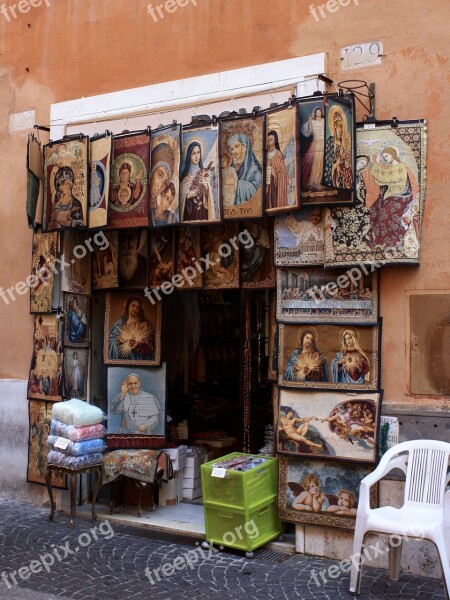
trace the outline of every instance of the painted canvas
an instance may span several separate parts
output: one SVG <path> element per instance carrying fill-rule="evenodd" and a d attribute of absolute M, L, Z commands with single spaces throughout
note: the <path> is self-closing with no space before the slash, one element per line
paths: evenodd
<path fill-rule="evenodd" d="M 102 228 L 107 226 L 109 201 L 110 187 L 111 158 L 112 154 L 112 135 L 108 134 L 91 138 L 90 147 L 89 192 L 89 229 Z"/>
<path fill-rule="evenodd" d="M 306 268 L 277 268 L 277 311 L 276 316 L 278 321 L 288 323 L 348 323 L 375 324 L 378 319 L 378 271 L 362 266 L 350 270 L 340 269 Z"/>
<path fill-rule="evenodd" d="M 203 275 L 197 268 L 196 264 L 202 265 L 199 261 L 202 256 L 201 251 L 201 232 L 199 227 L 186 225 L 178 228 L 177 235 L 176 274 L 180 276 L 178 289 L 184 290 L 201 289 L 203 286 Z"/>
<path fill-rule="evenodd" d="M 93 287 L 94 290 L 117 288 L 119 285 L 119 232 L 103 232 L 107 242 L 103 246 L 98 248 L 94 251 L 92 259 Z"/>
<path fill-rule="evenodd" d="M 278 385 L 289 387 L 297 387 L 377 390 L 379 386 L 379 326 L 307 324 L 279 324 L 279 345 L 278 349 L 279 367 Z"/>
<path fill-rule="evenodd" d="M 88 240 L 92 240 L 87 233 L 76 231 L 64 231 L 62 235 L 61 279 L 61 291 L 89 295 L 91 294 L 91 263 L 92 253 L 87 244 Z M 93 236 L 101 243 L 90 246 L 94 249 L 96 248 L 100 249 L 106 245 L 106 234 L 99 232 Z"/>
<path fill-rule="evenodd" d="M 154 130 L 151 135 L 151 160 L 150 183 L 150 222 L 153 227 L 160 227 L 178 224 L 180 220 L 180 177 L 181 133 L 181 124 Z"/>
<path fill-rule="evenodd" d="M 71 228 L 87 228 L 88 170 L 89 138 L 85 136 L 80 135 L 73 139 L 67 139 L 52 142 L 44 147 L 44 194 L 43 227 L 44 231 L 53 231 Z"/>
<path fill-rule="evenodd" d="M 277 437 L 277 449 L 279 453 L 302 457 L 324 457 L 355 462 L 375 463 L 378 456 L 379 417 L 381 406 L 381 394 L 370 392 L 353 394 L 337 391 L 297 390 L 279 389 L 279 403 Z"/>
<path fill-rule="evenodd" d="M 202 228 L 202 257 L 206 258 L 208 263 L 203 263 L 205 289 L 239 288 L 239 249 L 238 232 L 238 223 L 223 223 Z M 234 245 L 229 241 L 234 240 Z"/>
<path fill-rule="evenodd" d="M 266 139 L 266 166 L 265 197 L 266 213 L 272 215 L 282 212 L 290 212 L 300 208 L 300 195 L 299 182 L 300 166 L 299 162 L 300 156 L 299 138 L 297 129 L 298 125 L 298 104 L 290 104 L 289 106 L 275 109 L 267 112 Z"/>
<path fill-rule="evenodd" d="M 104 343 L 104 363 L 109 365 L 159 366 L 161 357 L 161 302 L 150 303 L 142 292 L 119 291 L 106 294 Z"/>
<path fill-rule="evenodd" d="M 289 214 L 285 216 L 280 216 L 275 219 L 275 265 L 280 266 L 306 266 L 323 265 L 325 259 L 324 248 L 324 226 L 322 210 L 318 208 L 309 208 Z"/>
<path fill-rule="evenodd" d="M 64 344 L 76 347 L 84 347 L 89 346 L 91 322 L 90 315 L 90 297 L 78 294 L 74 294 L 64 293 L 64 311 L 65 315 L 64 324 Z"/>
<path fill-rule="evenodd" d="M 166 282 L 171 282 L 174 275 L 175 263 L 175 229 L 153 229 L 150 235 L 150 283 L 149 287 L 154 288 L 159 288 Z"/>
<path fill-rule="evenodd" d="M 354 99 L 349 98 L 328 98 L 325 109 L 325 147 L 324 170 L 322 182 L 324 186 L 347 191 L 353 191 L 354 187 L 355 143 Z"/>
<path fill-rule="evenodd" d="M 347 529 L 354 529 L 359 498 L 360 483 L 374 468 L 359 464 L 341 463 L 318 459 L 306 460 L 281 456 L 279 464 L 280 473 L 279 512 L 281 518 L 286 521 Z M 377 485 L 371 487 L 370 505 L 373 509 L 377 506 Z"/>
<path fill-rule="evenodd" d="M 242 222 L 240 226 L 241 230 L 240 234 L 243 241 L 240 245 L 240 265 L 241 285 L 243 289 L 266 288 L 274 287 L 275 283 L 275 269 L 273 263 L 273 229 L 271 219 L 266 221 L 262 220 L 247 221 Z"/>
<path fill-rule="evenodd" d="M 63 381 L 64 355 L 62 345 L 62 325 L 60 320 L 56 318 L 55 314 L 48 315 L 36 315 L 35 320 L 34 345 L 27 390 L 28 398 L 45 400 L 58 401 L 63 399 Z"/>
<path fill-rule="evenodd" d="M 118 251 L 118 265 L 119 287 L 131 289 L 143 289 L 148 286 L 149 268 L 148 243 L 148 232 L 145 230 L 133 230 L 121 231 L 119 233 L 118 242 L 119 246 Z"/>
<path fill-rule="evenodd" d="M 180 172 L 180 206 L 182 223 L 212 223 L 221 221 L 221 210 L 219 194 L 220 165 L 218 150 L 218 128 L 202 127 L 191 129 L 184 129 L 182 135 L 182 152 Z"/>
<path fill-rule="evenodd" d="M 359 128 L 357 132 L 356 189 L 356 203 L 354 208 L 334 208 L 325 210 L 326 265 L 336 266 L 373 263 L 379 266 L 386 264 L 419 264 L 421 228 L 425 196 L 426 150 L 426 123 L 422 121 L 400 122 L 395 128 L 388 126 L 378 126 L 372 129 Z"/>
<path fill-rule="evenodd" d="M 221 194 L 225 219 L 254 219 L 263 217 L 264 185 L 264 169 L 265 159 L 264 155 L 265 141 L 265 116 L 258 116 L 253 118 L 239 117 L 220 121 L 221 157 L 222 166 L 221 179 Z"/>
<path fill-rule="evenodd" d="M 30 313 L 46 313 L 51 312 L 52 306 L 52 296 L 54 284 L 58 246 L 58 232 L 48 233 L 35 232 L 33 236 L 32 249 L 32 265 L 31 274 L 29 278 L 30 286 Z"/>
<path fill-rule="evenodd" d="M 108 224 L 110 229 L 147 227 L 149 223 L 148 211 L 149 202 L 148 178 L 150 155 L 150 139 L 147 132 L 138 132 L 118 136 L 114 136 L 112 170 L 110 190 L 109 215 Z"/>
<path fill-rule="evenodd" d="M 88 385 L 89 359 L 89 348 L 74 348 L 65 346 L 65 394 L 68 399 L 75 398 L 87 401 Z"/>

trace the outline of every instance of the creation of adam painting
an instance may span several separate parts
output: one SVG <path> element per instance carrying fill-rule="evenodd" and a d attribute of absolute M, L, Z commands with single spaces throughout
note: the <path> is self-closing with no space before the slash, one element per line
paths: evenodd
<path fill-rule="evenodd" d="M 356 202 L 354 208 L 333 208 L 325 210 L 325 243 L 326 265 L 335 266 L 362 263 L 403 264 L 419 264 L 421 229 L 425 195 L 426 151 L 426 123 L 422 121 L 399 122 L 396 127 L 380 126 L 370 129 L 358 128 L 356 136 L 357 144 L 356 173 Z"/>
<path fill-rule="evenodd" d="M 363 478 L 373 471 L 373 467 L 359 464 L 341 463 L 318 459 L 305 460 L 280 456 L 279 463 L 280 474 L 279 481 L 279 514 L 282 519 L 290 522 L 312 524 L 353 530 L 355 527 L 357 510 L 359 499 L 360 484 Z M 373 485 L 371 489 L 370 502 L 371 507 L 375 508 L 377 504 L 377 486 Z"/>
<path fill-rule="evenodd" d="M 109 215 L 108 227 L 112 229 L 140 227 L 147 227 L 149 223 L 148 211 L 149 207 L 148 174 L 150 155 L 150 137 L 145 131 L 126 135 L 114 136 L 114 144 L 111 181 L 110 190 Z"/>
<path fill-rule="evenodd" d="M 44 231 L 53 231 L 70 228 L 87 228 L 88 172 L 87 167 L 89 147 L 89 139 L 84 136 L 77 136 L 77 139 L 55 141 L 44 147 L 44 193 L 43 226 Z"/>
<path fill-rule="evenodd" d="M 106 135 L 91 139 L 90 146 L 89 192 L 89 229 L 105 227 L 107 226 L 110 187 L 110 178 L 112 147 L 112 135 Z"/>
<path fill-rule="evenodd" d="M 27 482 L 36 483 L 45 485 L 46 466 L 48 453 L 47 440 L 50 431 L 52 407 L 54 404 L 43 401 L 29 400 L 29 445 L 27 475 Z M 55 471 L 52 476 L 52 483 L 53 487 L 67 489 L 66 475 Z"/>
<path fill-rule="evenodd" d="M 151 304 L 142 292 L 122 292 L 106 293 L 104 344 L 104 363 L 108 365 L 116 365 L 159 366 L 161 358 L 161 302 Z"/>
<path fill-rule="evenodd" d="M 304 325 L 280 324 L 278 328 L 279 343 L 278 350 L 278 382 L 280 386 L 290 387 L 365 390 L 377 390 L 379 381 L 379 326 L 373 326 L 309 324 Z"/>
<path fill-rule="evenodd" d="M 52 296 L 55 276 L 54 272 L 58 247 L 58 232 L 45 234 L 46 233 L 35 232 L 33 236 L 32 255 L 32 268 L 30 278 L 30 313 L 46 313 L 51 312 L 52 306 Z"/>
<path fill-rule="evenodd" d="M 322 457 L 357 462 L 376 463 L 378 450 L 379 417 L 381 405 L 381 393 L 367 393 L 349 394 L 344 392 L 307 390 L 301 391 L 280 389 L 277 434 L 277 449 L 279 453 L 302 457 Z"/>
<path fill-rule="evenodd" d="M 376 324 L 378 317 L 378 272 L 363 271 L 362 268 L 351 270 L 339 269 L 301 268 L 277 268 L 277 308 L 276 317 L 278 321 L 289 323 L 347 323 Z"/>
<path fill-rule="evenodd" d="M 63 379 L 64 357 L 62 345 L 62 323 L 57 319 L 55 314 L 49 315 L 36 315 L 35 320 L 34 347 L 29 376 L 27 392 L 28 398 L 56 401 L 62 400 L 63 396 Z"/>
<path fill-rule="evenodd" d="M 221 168 L 221 195 L 224 214 L 224 219 L 234 220 L 239 219 L 254 219 L 263 217 L 264 183 L 264 171 L 265 159 L 264 155 L 265 139 L 265 115 L 252 118 L 241 117 L 220 121 Z"/>
<path fill-rule="evenodd" d="M 151 136 L 150 206 L 150 219 L 152 227 L 161 227 L 178 224 L 180 220 L 180 176 L 181 132 L 181 125 L 177 125 L 159 129 L 153 132 Z"/>
<path fill-rule="evenodd" d="M 275 243 L 275 265 L 280 266 L 306 266 L 323 265 L 325 259 L 324 250 L 324 224 L 321 207 L 303 209 L 284 216 L 280 216 L 275 219 L 274 239 Z"/>

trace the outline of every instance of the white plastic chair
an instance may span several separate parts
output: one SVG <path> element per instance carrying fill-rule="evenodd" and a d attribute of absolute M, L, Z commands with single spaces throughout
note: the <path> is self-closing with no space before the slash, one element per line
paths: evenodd
<path fill-rule="evenodd" d="M 395 545 L 389 543 L 389 555 L 390 577 L 395 580 L 399 579 L 402 542 L 405 537 L 431 540 L 436 545 L 439 555 L 448 599 L 450 592 L 450 508 L 449 469 L 450 443 L 431 440 L 420 440 L 400 443 L 385 453 L 376 469 L 362 480 L 356 521 L 350 582 L 350 592 L 359 594 L 361 586 L 362 563 L 361 555 L 363 551 L 365 535 L 369 532 L 396 536 L 397 540 Z M 370 488 L 395 467 L 400 469 L 406 474 L 404 503 L 401 508 L 386 506 L 375 509 L 370 509 Z"/>

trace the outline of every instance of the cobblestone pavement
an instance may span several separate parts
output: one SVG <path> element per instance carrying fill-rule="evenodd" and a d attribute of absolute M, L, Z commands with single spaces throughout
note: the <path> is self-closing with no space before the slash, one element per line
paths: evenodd
<path fill-rule="evenodd" d="M 197 600 L 218 597 L 222 600 L 266 600 L 277 599 L 332 600 L 354 598 L 348 593 L 349 575 L 343 572 L 338 578 L 327 577 L 328 570 L 336 561 L 298 555 L 285 555 L 280 559 L 259 557 L 249 560 L 239 555 L 217 550 L 209 553 L 188 541 L 181 544 L 161 540 L 161 533 L 155 534 L 141 528 L 136 529 L 103 521 L 97 522 L 97 530 L 92 533 L 92 522 L 76 517 L 74 529 L 68 528 L 68 515 L 56 513 L 54 522 L 48 522 L 48 510 L 0 498 L 0 599 L 53 600 L 57 597 L 81 600 L 89 599 L 128 600 Z M 389 582 L 387 571 L 368 567 L 364 570 L 361 600 L 444 600 L 445 594 L 442 581 L 403 574 L 398 582 Z M 319 587 L 310 576 L 313 569 L 324 572 L 327 582 Z M 16 572 L 22 567 L 29 567 L 20 571 L 24 580 Z M 166 562 L 165 573 L 160 570 Z"/>

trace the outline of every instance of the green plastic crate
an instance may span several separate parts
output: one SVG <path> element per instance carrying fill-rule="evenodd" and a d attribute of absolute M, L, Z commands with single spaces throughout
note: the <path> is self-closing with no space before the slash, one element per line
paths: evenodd
<path fill-rule="evenodd" d="M 282 531 L 282 523 L 278 516 L 277 495 L 273 495 L 270 499 L 262 502 L 251 510 L 241 509 L 231 509 L 215 503 L 204 502 L 204 509 L 206 536 L 207 542 L 212 543 L 216 546 L 225 546 L 251 552 L 266 543 L 278 537 Z"/>
<path fill-rule="evenodd" d="M 267 504 L 272 496 L 277 494 L 278 478 L 278 459 L 274 457 L 264 457 L 236 452 L 201 465 L 202 490 L 204 503 L 210 502 L 234 509 L 252 509 L 262 503 Z M 245 472 L 229 470 L 223 479 L 211 476 L 213 468 L 219 460 L 231 459 L 239 456 L 252 456 L 258 458 L 265 458 L 266 462 Z"/>

